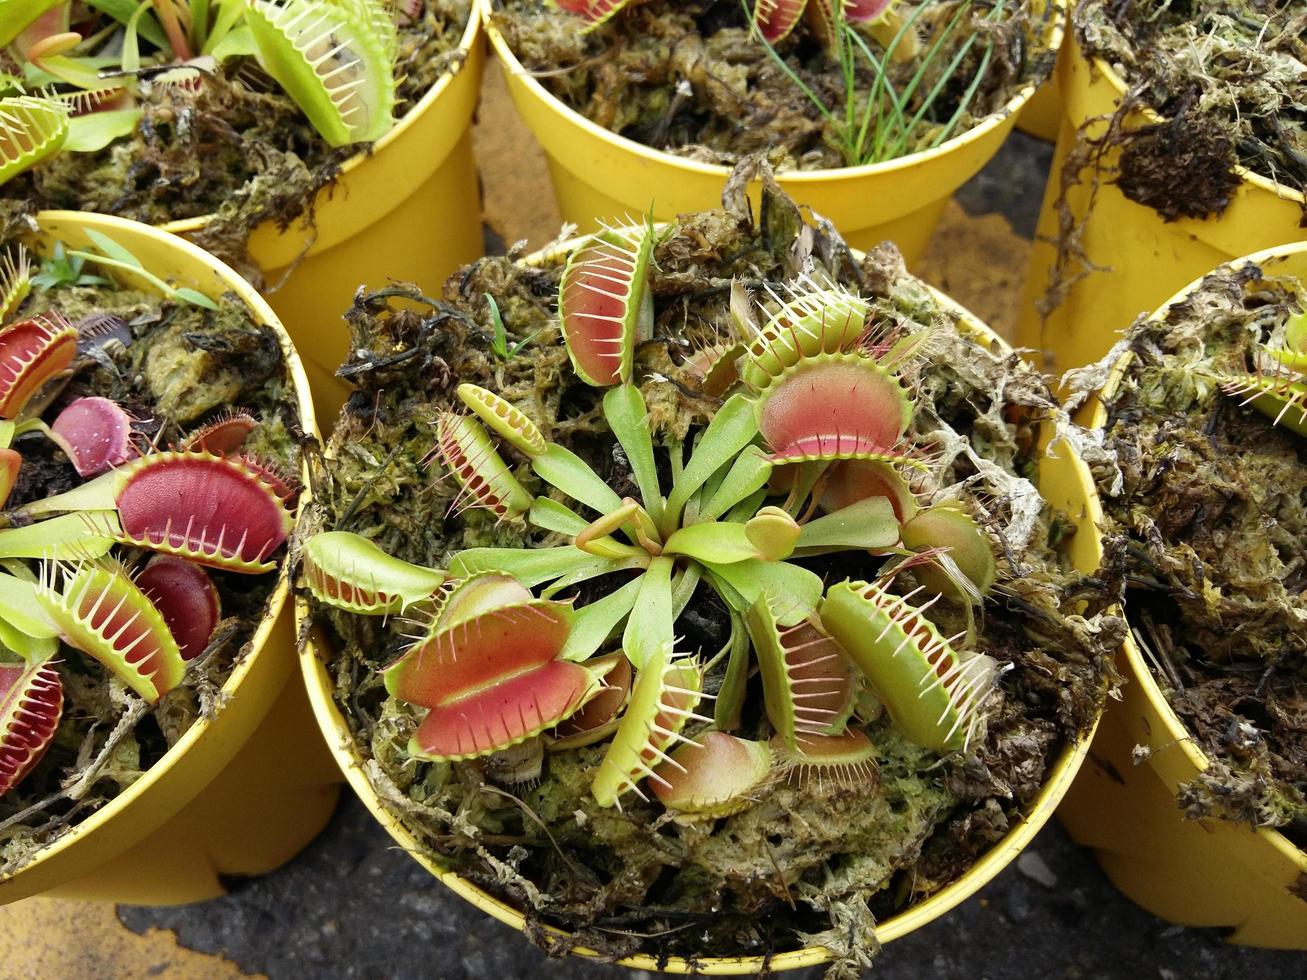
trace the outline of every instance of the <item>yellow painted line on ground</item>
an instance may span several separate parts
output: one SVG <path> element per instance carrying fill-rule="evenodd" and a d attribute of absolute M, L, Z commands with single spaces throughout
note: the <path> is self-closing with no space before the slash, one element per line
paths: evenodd
<path fill-rule="evenodd" d="M 111 904 L 36 897 L 0 908 L 0 975 L 6 980 L 97 980 L 104 978 L 159 977 L 169 980 L 229 980 L 261 975 L 244 973 L 225 957 L 195 952 L 179 945 L 172 931 L 153 929 L 141 936 L 121 925 Z"/>

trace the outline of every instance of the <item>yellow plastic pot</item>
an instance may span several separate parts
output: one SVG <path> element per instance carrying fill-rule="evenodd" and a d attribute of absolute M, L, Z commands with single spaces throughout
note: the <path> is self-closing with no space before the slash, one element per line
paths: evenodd
<path fill-rule="evenodd" d="M 1026 105 L 1019 112 L 1015 126 L 1026 134 L 1049 143 L 1056 142 L 1060 131 L 1063 113 L 1063 99 L 1056 72 L 1037 88 Z M 1059 60 L 1067 45 L 1066 36 L 1069 32 L 1070 10 L 1068 9 L 1064 18 L 1064 29 L 1059 48 Z"/>
<path fill-rule="evenodd" d="M 1083 173 L 1084 182 L 1068 190 L 1067 203 L 1076 221 L 1084 221 L 1082 245 L 1088 260 L 1102 268 L 1077 283 L 1042 327 L 1034 304 L 1047 290 L 1057 251 L 1051 243 L 1058 233 L 1057 202 L 1063 166 L 1081 131 L 1091 139 L 1101 136 L 1126 89 L 1126 82 L 1102 59 L 1087 60 L 1074 37 L 1066 43 L 1057 73 L 1066 104 L 1030 261 L 1018 326 L 1018 345 L 1044 351 L 1047 363 L 1059 372 L 1093 362 L 1105 354 L 1123 331 L 1140 315 L 1149 312 L 1177 290 L 1218 265 L 1271 246 L 1303 240 L 1303 195 L 1239 167 L 1241 181 L 1227 210 L 1219 217 L 1203 220 L 1185 218 L 1166 223 L 1153 209 L 1130 201 L 1110 180 L 1120 154 L 1116 149 L 1105 154 L 1098 173 L 1103 177 L 1091 210 L 1088 205 L 1093 171 Z M 1127 118 L 1127 129 L 1161 121 L 1151 110 L 1141 110 Z M 1072 275 L 1080 268 L 1073 262 Z"/>
<path fill-rule="evenodd" d="M 339 779 L 312 720 L 302 687 L 295 678 L 295 642 L 291 611 L 286 605 L 287 573 L 283 566 L 266 615 L 254 634 L 252 651 L 234 671 L 222 690 L 227 699 L 211 718 L 197 721 L 154 767 L 104 807 L 90 815 L 18 871 L 0 878 L 0 906 L 37 894 L 145 904 L 178 904 L 224 895 L 223 877 L 261 874 L 279 866 L 303 848 L 325 826 L 339 794 Z M 292 379 L 304 432 L 317 435 L 313 409 L 301 360 L 270 308 L 238 274 L 186 241 L 142 224 L 113 217 L 49 210 L 36 215 L 40 230 L 26 241 L 35 254 L 47 254 L 57 240 L 77 248 L 91 245 L 87 231 L 99 231 L 130 249 L 154 274 L 213 296 L 229 291 L 245 302 L 254 320 L 275 329 Z M 124 273 L 124 283 L 149 290 L 150 284 Z"/>
<path fill-rule="evenodd" d="M 1280 833 L 1217 819 L 1185 820 L 1175 798 L 1178 785 L 1194 780 L 1209 763 L 1169 704 L 1133 639 L 1127 638 L 1118 664 L 1126 680 L 1121 703 L 1109 705 L 1086 764 L 1058 813 L 1075 841 L 1093 848 L 1104 871 L 1127 897 L 1159 917 L 1182 925 L 1231 928 L 1231 943 L 1307 951 L 1307 855 Z M 1270 249 L 1247 257 L 1269 274 L 1291 274 L 1307 280 L 1307 243 Z M 1107 421 L 1103 404 L 1093 400 L 1082 409 L 1079 422 L 1098 429 Z M 1104 390 L 1109 394 L 1118 389 L 1133 356 L 1127 353 L 1117 365 Z M 1164 316 L 1166 307 L 1185 298 L 1198 284 L 1193 282 L 1158 310 L 1153 318 Z M 1137 745 L 1149 748 L 1148 757 L 1136 765 L 1131 754 Z"/>
<path fill-rule="evenodd" d="M 332 677 L 327 668 L 331 653 L 323 636 L 312 633 L 301 647 L 301 665 L 314 713 L 347 781 L 399 846 L 450 889 L 488 915 L 519 930 L 525 930 L 523 914 L 447 868 L 393 815 L 371 784 L 349 728 L 334 701 Z M 877 926 L 876 937 L 882 944 L 903 936 L 941 916 L 979 890 L 1013 860 L 1048 821 L 1082 764 L 1090 742 L 1088 738 L 1065 748 L 1050 767 L 1044 789 L 1029 813 L 960 879 Z M 1070 556 L 1076 567 L 1088 573 L 1098 569 L 1102 555 L 1098 526 L 1103 516 L 1087 466 L 1063 444 L 1040 459 L 1040 485 L 1048 501 L 1074 522 L 1078 532 L 1070 541 Z M 818 946 L 781 953 L 765 959 L 757 956 L 700 958 L 692 963 L 676 956 L 664 962 L 643 954 L 619 960 L 620 965 L 642 970 L 714 975 L 747 974 L 794 969 L 825 963 L 831 958 L 828 950 Z M 961 318 L 960 328 L 987 344 L 1005 348 L 1005 343 L 968 311 L 939 292 L 931 290 L 939 302 Z M 542 263 L 574 249 L 580 240 L 562 245 L 555 253 L 533 255 L 528 261 Z M 296 610 L 301 633 L 308 606 L 297 599 Z M 576 949 L 577 955 L 596 955 L 586 949 Z"/>
<path fill-rule="evenodd" d="M 478 0 L 492 46 L 503 65 L 510 93 L 520 114 L 546 152 L 561 217 L 586 233 L 597 229 L 599 219 L 652 212 L 655 221 L 670 220 L 680 214 L 717 208 L 731 168 L 687 160 L 646 146 L 606 130 L 564 105 L 528 74 L 491 21 L 492 0 Z M 1022 89 L 1006 106 L 971 129 L 937 147 L 881 164 L 778 174 L 779 183 L 788 195 L 833 222 L 850 246 L 867 249 L 886 239 L 895 242 L 911 267 L 915 265 L 953 192 L 992 159 L 1036 87 L 1033 83 Z M 1063 38 L 1062 0 L 1036 0 L 1037 9 L 1057 8 L 1048 17 L 1042 47 L 1055 50 Z"/>
<path fill-rule="evenodd" d="M 304 218 L 282 230 L 271 220 L 254 229 L 249 245 L 251 255 L 263 271 L 267 285 L 266 298 L 301 353 L 319 418 L 333 421 L 351 388 L 334 373 L 346 359 L 349 335 L 341 320 L 360 284 L 380 289 L 390 279 L 413 281 L 426 290 L 436 291 L 453 271 L 483 254 L 479 187 L 472 147 L 471 120 L 478 100 L 485 53 L 479 18 L 474 7 L 459 44 L 467 56 L 457 71 L 446 73 L 371 151 L 354 156 L 343 165 L 336 181 L 321 190 Z M 165 230 L 185 236 L 205 227 L 209 217 L 167 223 Z"/>

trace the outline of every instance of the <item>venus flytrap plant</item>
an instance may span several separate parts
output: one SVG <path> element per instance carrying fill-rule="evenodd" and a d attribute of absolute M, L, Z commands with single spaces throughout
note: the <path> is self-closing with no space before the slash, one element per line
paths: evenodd
<path fill-rule="evenodd" d="M 48 427 L 40 416 L 59 399 L 67 380 L 90 353 L 79 355 L 79 341 L 95 352 L 102 324 L 95 315 L 84 318 L 86 336 L 56 310 L 25 317 L 21 310 L 32 286 L 43 292 L 82 278 L 76 267 L 38 282 L 21 250 L 5 259 L 5 325 L 0 328 L 0 507 L 5 505 L 24 465 L 15 440 L 42 437 L 65 454 L 80 478 L 92 478 L 65 492 L 28 501 L 0 515 L 0 725 L 0 794 L 14 787 L 33 767 L 61 722 L 62 684 L 54 659 L 61 643 L 91 657 L 142 700 L 155 704 L 181 682 L 190 663 L 206 651 L 221 617 L 220 596 L 205 567 L 254 574 L 270 571 L 292 525 L 293 488 L 264 461 L 237 452 L 259 423 L 249 414 L 224 416 L 182 439 L 192 448 L 160 451 L 136 435 L 136 421 L 117 402 L 97 395 L 70 400 Z M 150 283 L 162 282 L 118 244 L 102 236 L 95 242 L 105 255 L 61 252 L 60 262 L 96 261 L 126 270 Z M 215 309 L 209 297 L 161 284 L 164 300 Z M 24 665 L 4 662 L 15 654 Z"/>
<path fill-rule="evenodd" d="M 303 544 L 305 582 L 317 600 L 352 614 L 388 616 L 412 608 L 423 617 L 404 653 L 384 674 L 392 697 L 427 708 L 408 750 L 415 759 L 452 760 L 497 754 L 543 733 L 553 753 L 609 740 L 590 787 L 600 807 L 618 806 L 644 782 L 679 819 L 710 819 L 745 809 L 774 769 L 838 782 L 871 777 L 875 750 L 854 714 L 860 695 L 870 685 L 903 735 L 933 751 L 964 751 L 979 727 L 998 668 L 983 654 L 960 652 L 926 616 L 935 602 L 979 603 L 997 576 L 991 541 L 980 525 L 956 504 L 919 505 L 912 481 L 931 482 L 931 458 L 910 437 L 916 406 L 910 379 L 929 338 L 870 324 L 872 305 L 846 290 L 805 277 L 764 295 L 756 316 L 741 285 L 733 289 L 732 324 L 720 328 L 718 349 L 731 359 L 726 397 L 686 444 L 659 437 L 635 373 L 637 343 L 650 317 L 653 229 L 646 225 L 627 232 L 602 231 L 575 250 L 560 277 L 558 323 L 576 378 L 603 391 L 597 406 L 637 495 L 620 496 L 593 465 L 552 438 L 522 407 L 481 386 L 463 383 L 455 394 L 470 413 L 439 416 L 434 453 L 459 485 L 450 514 L 476 507 L 558 538 L 535 548 L 475 547 L 452 554 L 447 572 L 397 561 L 361 537 L 339 531 L 317 534 Z M 676 654 L 679 618 L 696 596 L 712 591 L 730 616 L 730 636 L 712 660 Z M 828 586 L 804 563 L 842 552 L 864 553 L 869 563 L 889 561 L 876 584 L 846 580 Z M 772 746 L 727 734 L 744 720 L 751 659 L 758 665 Z M 919 606 L 889 590 L 894 573 L 911 568 L 921 584 Z M 712 717 L 699 713 L 708 671 L 725 657 Z M 575 607 L 556 598 L 594 581 L 592 597 Z M 533 479 L 519 479 L 502 451 L 521 458 Z"/>

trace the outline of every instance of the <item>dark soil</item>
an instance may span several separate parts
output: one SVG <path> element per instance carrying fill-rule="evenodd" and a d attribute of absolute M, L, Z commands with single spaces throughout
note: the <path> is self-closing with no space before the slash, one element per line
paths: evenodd
<path fill-rule="evenodd" d="M 1087 54 L 1103 58 L 1123 74 L 1130 89 L 1123 102 L 1127 109 L 1140 105 L 1154 109 L 1167 121 L 1120 136 L 1123 147 L 1118 184 L 1130 199 L 1154 208 L 1168 220 L 1181 216 L 1200 218 L 1222 213 L 1239 178 L 1233 169 L 1239 165 L 1301 193 L 1307 185 L 1307 101 L 1302 97 L 1307 76 L 1307 14 L 1299 0 L 1183 0 L 1165 4 L 1137 3 L 1132 0 L 1088 0 L 1077 5 L 1074 16 L 1076 35 Z"/>

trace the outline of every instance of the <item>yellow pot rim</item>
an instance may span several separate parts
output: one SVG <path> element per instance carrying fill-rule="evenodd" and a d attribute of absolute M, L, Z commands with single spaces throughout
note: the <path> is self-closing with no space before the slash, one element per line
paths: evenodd
<path fill-rule="evenodd" d="M 1154 716 L 1165 726 L 1165 738 L 1159 740 L 1177 746 L 1198 774 L 1204 771 L 1211 765 L 1208 756 L 1198 745 L 1165 696 L 1131 631 L 1127 631 L 1122 650 L 1133 676 Z M 1097 430 L 1105 425 L 1107 412 L 1100 398 L 1114 395 L 1124 380 L 1135 356 L 1127 350 L 1118 358 L 1101 390 L 1079 413 L 1085 428 Z M 1290 255 L 1307 253 L 1307 241 L 1271 247 L 1234 260 L 1226 265 L 1232 266 L 1250 263 L 1258 265 Z M 1297 847 L 1275 828 L 1255 828 L 1254 832 L 1267 838 L 1282 855 L 1300 864 L 1307 873 L 1307 852 Z M 1181 289 L 1150 315 L 1149 320 L 1161 320 L 1171 306 L 1184 300 L 1200 286 L 1203 276 Z"/>
<path fill-rule="evenodd" d="M 1233 169 L 1234 173 L 1252 186 L 1271 193 L 1280 198 L 1301 204 L 1306 200 L 1303 193 L 1279 184 L 1275 181 L 1238 164 Z M 1116 90 L 1118 100 L 1126 94 L 1128 85 L 1123 75 L 1117 71 L 1113 65 L 1101 57 L 1096 56 L 1087 59 L 1098 73 Z M 1141 106 L 1137 111 L 1142 118 L 1151 124 L 1163 123 L 1166 118 L 1149 106 Z M 1086 58 L 1077 38 L 1075 42 L 1081 57 Z"/>
<path fill-rule="evenodd" d="M 308 614 L 307 601 L 297 596 L 294 602 L 297 631 L 303 638 L 300 651 L 301 666 L 311 705 L 331 751 L 351 787 L 398 845 L 447 887 L 481 911 L 522 933 L 527 925 L 523 913 L 454 872 L 442 867 L 427 854 L 428 849 L 388 810 L 366 774 L 368 763 L 357 750 L 352 734 L 333 700 L 334 685 L 314 637 L 303 633 Z M 876 940 L 883 944 L 902 937 L 950 911 L 985 886 L 1023 850 L 1049 820 L 1087 757 L 1099 718 L 1079 740 L 1067 743 L 1049 767 L 1041 792 L 1028 811 L 1014 819 L 1015 826 L 973 864 L 966 873 L 926 899 L 875 925 Z M 747 974 L 803 968 L 830 962 L 831 954 L 825 947 L 814 946 L 768 956 L 704 957 L 691 961 L 676 956 L 665 961 L 642 953 L 619 959 L 617 965 L 654 972 L 713 975 Z M 966 308 L 927 283 L 927 288 L 941 306 L 959 317 L 959 327 L 1006 348 L 1007 344 Z M 1089 526 L 1098 527 L 1102 519 L 1102 508 L 1084 463 L 1079 464 Z M 524 262 L 539 264 L 575 249 L 584 238 L 576 238 L 525 257 Z M 585 958 L 600 955 L 581 946 L 571 951 Z M 567 932 L 546 925 L 548 934 L 563 938 Z"/>
<path fill-rule="evenodd" d="M 63 210 L 38 211 L 34 219 L 38 227 L 51 222 L 82 225 L 113 236 L 114 230 L 125 230 L 154 239 L 163 246 L 209 266 L 247 307 L 254 322 L 272 327 L 277 337 L 295 392 L 302 430 L 320 441 L 306 373 L 288 334 L 268 304 L 236 271 L 188 241 L 153 226 L 115 216 Z M 220 711 L 210 718 L 199 718 L 157 762 L 107 804 L 84 819 L 3 880 L 21 877 L 25 872 L 96 832 L 128 809 L 152 788 L 195 744 L 205 737 L 216 720 L 222 715 Z M 284 555 L 278 572 L 279 582 L 269 598 L 265 615 L 250 640 L 251 653 L 238 664 L 221 689 L 224 694 L 235 697 L 254 666 L 255 658 L 263 655 L 269 637 L 289 594 L 289 565 Z M 296 511 L 296 521 L 310 498 L 307 461 L 301 464 L 303 486 Z M 165 270 L 160 278 L 169 278 Z"/>
<path fill-rule="evenodd" d="M 463 70 L 467 59 L 463 58 L 455 70 L 446 71 L 392 128 L 368 149 L 355 154 L 342 164 L 337 174 L 336 181 L 344 178 L 370 158 L 381 153 L 393 143 L 402 138 L 406 132 L 416 124 L 418 119 L 435 105 L 452 83 L 456 75 Z M 459 50 L 470 52 L 478 40 L 482 27 L 477 5 L 480 0 L 470 0 L 468 21 L 460 38 Z M 198 232 L 214 219 L 213 213 L 164 223 L 160 227 L 165 231 L 180 235 Z"/>
<path fill-rule="evenodd" d="M 552 95 L 525 69 L 492 21 L 493 0 L 474 0 L 486 33 L 500 61 L 538 100 L 550 105 L 551 109 L 569 123 L 618 149 L 661 165 L 676 167 L 725 182 L 732 172 L 732 167 L 687 159 L 645 145 L 599 126 Z M 951 138 L 938 146 L 879 163 L 813 170 L 788 170 L 776 174 L 783 183 L 799 185 L 851 180 L 913 168 L 928 161 L 947 156 L 962 146 L 977 141 L 1019 112 L 1039 86 L 1031 80 L 1003 106 L 966 131 Z M 1064 0 L 1047 0 L 1048 22 L 1040 51 L 1057 52 L 1063 41 L 1066 21 Z"/>

